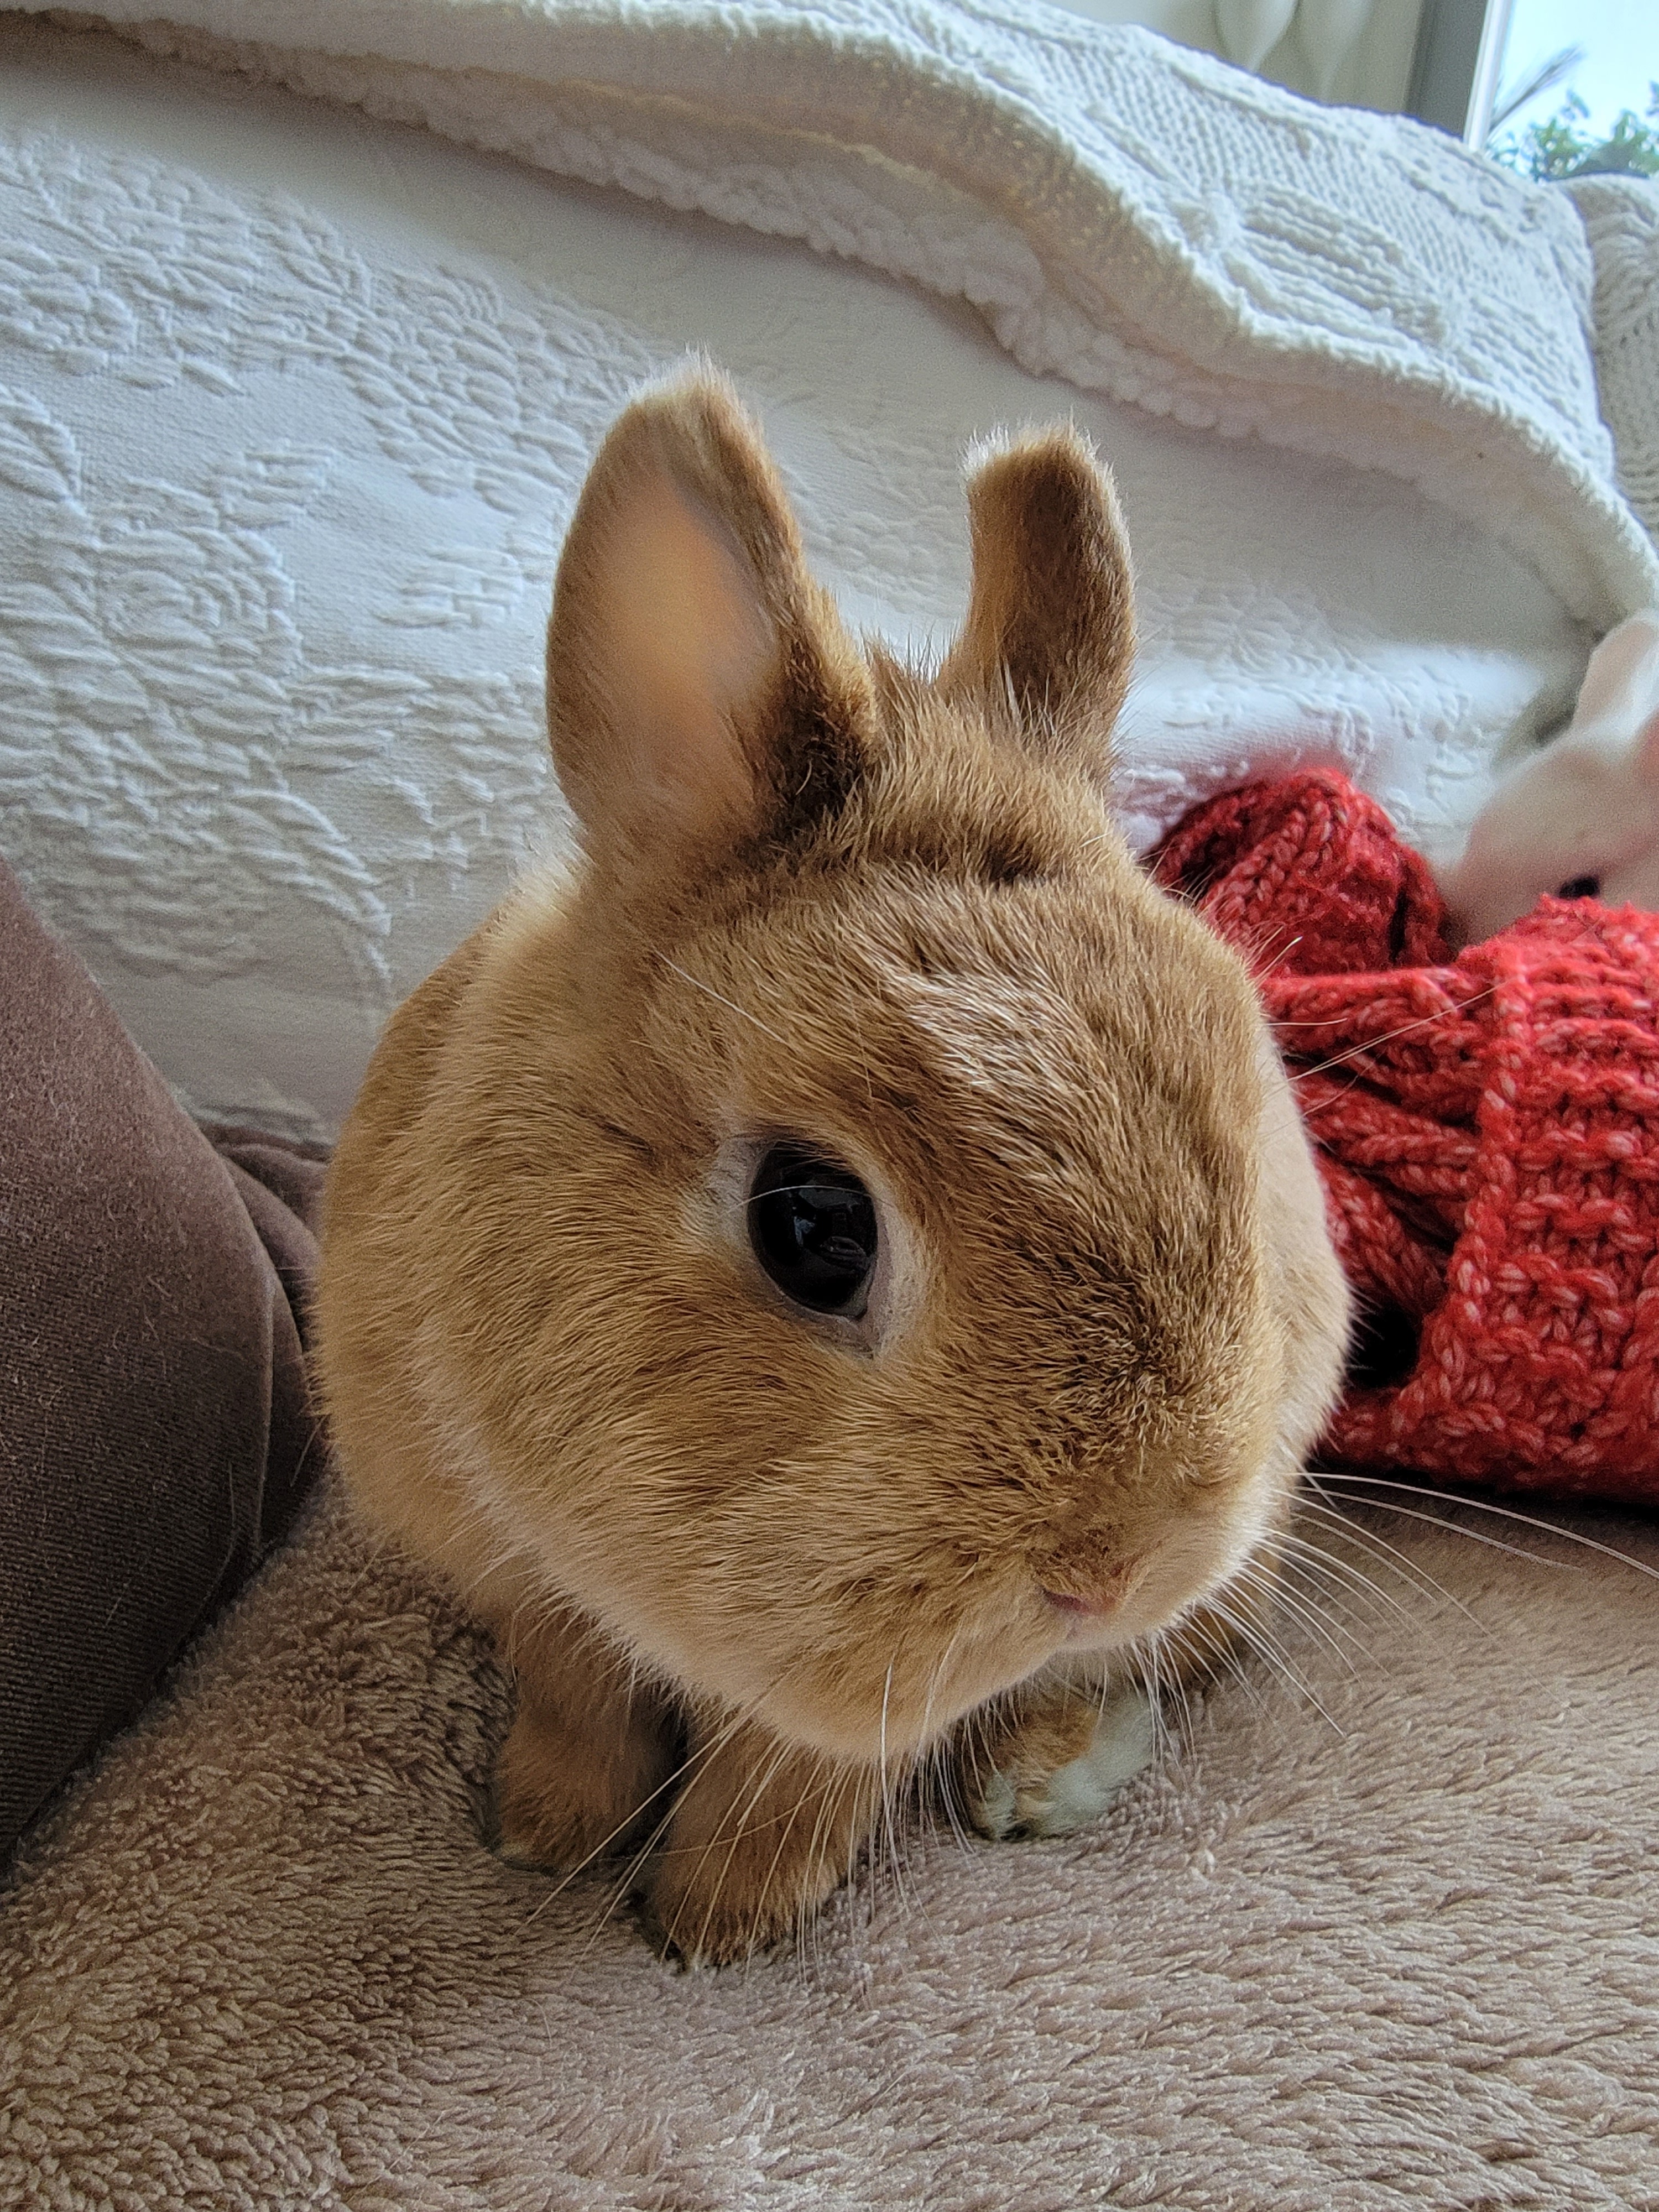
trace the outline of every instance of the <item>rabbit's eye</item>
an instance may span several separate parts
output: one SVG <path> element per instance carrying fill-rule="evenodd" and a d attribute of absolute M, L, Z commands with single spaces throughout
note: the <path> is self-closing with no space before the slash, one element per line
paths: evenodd
<path fill-rule="evenodd" d="M 878 1248 L 876 1209 L 867 1189 L 850 1170 L 797 1144 L 775 1145 L 763 1158 L 752 1183 L 747 1207 L 751 1248 L 769 1279 L 793 1301 L 813 1311 L 858 1316 L 863 1314 Z"/>
<path fill-rule="evenodd" d="M 1556 896 L 1565 900 L 1600 897 L 1601 878 L 1595 875 L 1584 875 L 1569 880 L 1560 886 Z"/>

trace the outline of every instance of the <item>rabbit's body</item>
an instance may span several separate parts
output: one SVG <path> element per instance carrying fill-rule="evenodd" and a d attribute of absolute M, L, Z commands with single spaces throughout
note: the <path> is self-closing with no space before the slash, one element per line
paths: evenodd
<path fill-rule="evenodd" d="M 521 1685 L 499 1795 L 508 1847 L 562 1864 L 666 1820 L 647 1879 L 662 1930 L 688 1954 L 728 1958 L 795 1923 L 836 1882 L 878 1814 L 885 1774 L 956 1742 L 983 1826 L 1063 1826 L 1090 1798 L 1086 1775 L 1045 1795 L 1048 1778 L 1092 1756 L 1105 1682 L 1138 1644 L 1196 1613 L 1268 1547 L 1337 1382 L 1347 1308 L 1304 1138 L 1245 969 L 1205 927 L 1148 884 L 1109 820 L 1099 777 L 1131 651 L 1127 570 L 1109 496 L 1079 442 L 1059 433 L 992 460 L 976 480 L 975 596 L 963 637 L 933 682 L 853 647 L 810 579 L 769 465 L 723 387 L 702 382 L 637 404 L 596 463 L 562 564 L 549 652 L 554 750 L 589 849 L 572 879 L 527 884 L 407 1002 L 383 1041 L 331 1172 L 320 1307 L 321 1372 L 345 1468 L 374 1520 L 443 1569 L 496 1629 Z"/>

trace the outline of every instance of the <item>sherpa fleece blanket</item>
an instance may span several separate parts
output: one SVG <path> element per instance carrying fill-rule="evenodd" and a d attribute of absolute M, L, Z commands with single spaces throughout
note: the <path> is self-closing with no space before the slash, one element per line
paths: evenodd
<path fill-rule="evenodd" d="M 478 1834 L 483 1786 L 508 1720 L 507 1692 L 477 1633 L 423 1581 L 364 1547 L 327 1501 L 145 1722 L 118 1744 L 31 1844 L 0 1908 L 0 2202 L 32 2212 L 1651 2212 L 1659 2169 L 1659 1962 L 1651 1813 L 1659 1789 L 1659 1545 L 1651 1528 L 1585 1521 L 1586 1537 L 1634 1553 L 1646 1574 L 1556 1537 L 1443 1505 L 1450 1532 L 1386 1513 L 1343 1538 L 1318 1507 L 1304 1528 L 1332 1559 L 1285 1616 L 1283 1670 L 1261 1666 L 1197 1705 L 1169 1758 L 1130 1786 L 1097 1828 L 1067 1842 L 1025 1845 L 911 1838 L 902 1869 L 861 1879 L 804 1948 L 722 1972 L 678 1973 L 647 1950 L 609 1868 L 562 1887 L 493 1858 Z"/>
<path fill-rule="evenodd" d="M 30 1835 L 0 1893 L 0 2202 L 25 2212 L 297 2207 L 438 2212 L 1070 2212 L 1079 2206 L 1180 2206 L 1184 2212 L 1650 2208 L 1659 2147 L 1659 1947 L 1654 1935 L 1650 1809 L 1659 1778 L 1659 1545 L 1650 1527 L 1586 1519 L 1571 1535 L 1383 1486 L 1362 1511 L 1338 1481 L 1307 1498 L 1278 1632 L 1261 1663 L 1172 1716 L 1173 1738 L 1095 1832 L 1060 1844 L 994 1846 L 909 1828 L 799 1947 L 725 1973 L 678 1973 L 647 1949 L 616 1865 L 562 1883 L 501 1863 L 483 1842 L 483 1805 L 511 1700 L 483 1638 L 423 1576 L 367 1544 L 329 1488 L 249 1595 Z M 114 1657 L 222 1523 L 213 1477 L 241 1490 L 263 1386 L 277 1376 L 257 1281 L 223 1265 L 236 1239 L 211 1231 L 218 1164 L 182 1122 L 75 969 L 11 902 L 13 981 L 50 1015 L 19 1023 L 7 1196 L 4 1627 L 35 1611 L 36 1650 L 10 1649 L 12 1688 L 49 1694 L 68 1611 L 27 1584 L 67 1561 L 87 1667 Z M 232 1146 L 302 1214 L 315 1188 Z M 280 1268 L 298 1304 L 306 1237 L 289 1214 Z M 94 1243 L 113 1274 L 75 1285 L 74 1254 Z"/>

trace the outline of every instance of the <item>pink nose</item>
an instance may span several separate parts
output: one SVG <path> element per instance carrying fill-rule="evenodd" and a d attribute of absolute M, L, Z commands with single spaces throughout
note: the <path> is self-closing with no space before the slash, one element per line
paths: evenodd
<path fill-rule="evenodd" d="M 1041 1594 L 1055 1609 L 1080 1623 L 1097 1623 L 1110 1618 L 1146 1578 L 1150 1563 L 1143 1557 L 1133 1557 L 1103 1571 L 1082 1572 L 1066 1577 L 1069 1587 L 1042 1585 Z"/>
<path fill-rule="evenodd" d="M 1084 1619 L 1102 1619 L 1115 1608 L 1115 1595 L 1104 1595 L 1087 1596 L 1046 1589 L 1042 1593 L 1050 1604 L 1066 1614 Z"/>

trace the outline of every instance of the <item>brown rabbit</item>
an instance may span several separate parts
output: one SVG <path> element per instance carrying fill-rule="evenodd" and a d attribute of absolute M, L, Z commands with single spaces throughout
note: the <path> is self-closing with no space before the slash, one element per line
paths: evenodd
<path fill-rule="evenodd" d="M 520 889 L 399 1010 L 381 1042 L 331 1172 L 319 1310 L 321 1380 L 347 1475 L 372 1521 L 442 1571 L 495 1631 L 520 1696 L 496 1781 L 503 1846 L 534 1863 L 568 1866 L 611 1843 L 650 1843 L 646 1894 L 662 1939 L 690 1959 L 731 1960 L 805 1922 L 872 1835 L 888 1777 L 954 1756 L 974 1819 L 989 1832 L 1060 1832 L 1091 1815 L 1142 1753 L 1109 1695 L 1245 1571 L 1255 1583 L 1337 1383 L 1347 1309 L 1302 1128 L 1243 963 L 1138 869 L 1107 811 L 1106 756 L 1133 651 L 1130 575 L 1112 493 L 1082 438 L 1059 428 L 982 460 L 970 483 L 974 583 L 963 632 L 931 679 L 851 639 L 805 567 L 796 526 L 759 436 L 722 380 L 700 374 L 641 398 L 611 431 L 584 490 L 560 564 L 547 650 L 551 749 L 584 845 L 574 874 Z"/>

